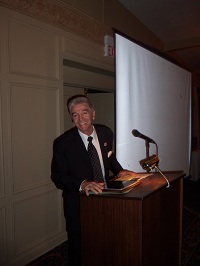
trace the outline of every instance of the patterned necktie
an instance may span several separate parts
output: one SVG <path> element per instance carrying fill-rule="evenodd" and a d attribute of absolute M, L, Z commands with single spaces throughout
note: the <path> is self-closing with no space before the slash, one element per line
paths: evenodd
<path fill-rule="evenodd" d="M 104 182 L 103 177 L 102 171 L 100 163 L 100 160 L 96 149 L 92 142 L 93 137 L 89 136 L 91 137 L 88 137 L 88 154 L 91 161 L 92 166 L 93 170 L 94 180 L 98 182 Z"/>

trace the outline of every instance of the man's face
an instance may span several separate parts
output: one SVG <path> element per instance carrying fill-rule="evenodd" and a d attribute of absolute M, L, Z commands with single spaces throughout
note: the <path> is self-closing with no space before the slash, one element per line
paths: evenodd
<path fill-rule="evenodd" d="M 95 111 L 90 109 L 89 105 L 86 103 L 78 103 L 80 104 L 76 104 L 72 107 L 71 112 L 72 118 L 75 125 L 81 132 L 89 136 L 90 135 L 92 134 L 93 130 L 93 128 L 92 123 L 95 117 Z"/>

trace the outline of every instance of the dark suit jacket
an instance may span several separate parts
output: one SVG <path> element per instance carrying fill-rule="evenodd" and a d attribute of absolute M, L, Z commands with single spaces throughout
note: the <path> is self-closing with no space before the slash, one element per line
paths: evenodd
<path fill-rule="evenodd" d="M 68 193 L 78 192 L 81 184 L 83 180 L 93 180 L 92 166 L 88 156 L 87 151 L 83 142 L 80 136 L 76 127 L 74 127 L 63 134 L 54 140 L 53 147 L 53 156 L 51 169 L 52 171 L 51 177 L 57 188 L 63 190 L 64 195 Z M 94 125 L 98 137 L 103 159 L 105 171 L 105 179 L 108 180 L 109 178 L 109 169 L 115 175 L 119 173 L 119 171 L 123 169 L 117 160 L 114 154 L 108 157 L 108 153 L 113 150 L 112 146 L 113 142 L 113 134 L 110 128 L 106 126 L 100 125 Z"/>

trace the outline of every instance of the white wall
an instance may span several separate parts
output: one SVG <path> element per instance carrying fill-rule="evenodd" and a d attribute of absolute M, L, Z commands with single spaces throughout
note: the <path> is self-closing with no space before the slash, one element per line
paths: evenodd
<path fill-rule="evenodd" d="M 13 11 L 0 7 L 0 32 L 1 36 L 0 53 L 0 99 L 1 109 L 0 124 L 1 128 L 0 149 L 0 170 L 0 247 L 0 265 L 22 265 L 47 251 L 67 239 L 62 211 L 61 193 L 55 187 L 50 179 L 50 169 L 53 139 L 59 134 L 62 127 L 61 114 L 63 108 L 60 103 L 63 80 L 61 50 L 61 34 L 57 29 Z"/>

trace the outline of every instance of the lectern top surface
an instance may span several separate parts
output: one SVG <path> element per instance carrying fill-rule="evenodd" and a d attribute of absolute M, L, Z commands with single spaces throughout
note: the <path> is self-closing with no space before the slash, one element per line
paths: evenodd
<path fill-rule="evenodd" d="M 152 172 L 150 173 L 142 173 L 140 178 L 138 179 L 125 181 L 123 184 L 123 181 L 113 181 L 116 182 L 120 182 L 116 184 L 111 181 L 107 183 L 107 187 L 104 189 L 102 193 L 98 194 L 91 193 L 91 196 L 100 197 L 108 196 L 109 197 L 121 197 L 129 199 L 137 199 L 141 200 L 158 190 L 162 188 L 171 190 L 171 186 L 167 188 L 167 184 L 166 181 L 160 173 L 156 172 Z M 185 173 L 181 170 L 179 171 L 172 171 L 164 172 L 170 184 L 179 179 L 184 177 Z"/>

